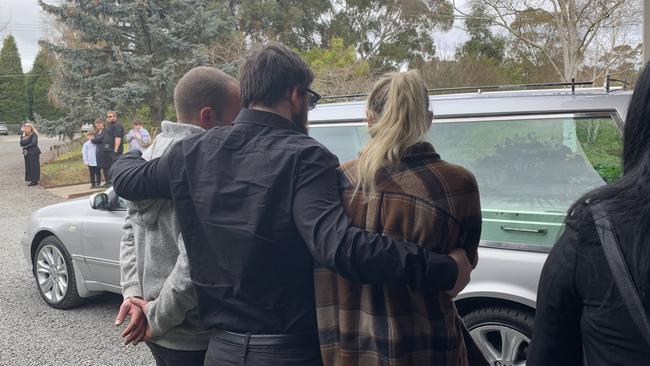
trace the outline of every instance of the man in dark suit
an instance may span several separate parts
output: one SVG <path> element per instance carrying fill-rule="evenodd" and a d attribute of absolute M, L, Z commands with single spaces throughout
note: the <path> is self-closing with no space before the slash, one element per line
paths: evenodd
<path fill-rule="evenodd" d="M 104 144 L 109 150 L 103 152 L 110 156 L 108 169 L 110 175 L 110 167 L 111 167 L 115 157 L 123 154 L 123 138 L 125 134 L 124 128 L 118 120 L 118 115 L 116 111 L 109 111 L 106 115 L 106 119 L 108 123 L 105 131 Z M 108 181 L 106 186 L 108 186 Z"/>

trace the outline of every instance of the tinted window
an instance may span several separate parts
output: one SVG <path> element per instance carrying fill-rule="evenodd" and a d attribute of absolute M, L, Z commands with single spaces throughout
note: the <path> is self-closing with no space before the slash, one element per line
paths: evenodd
<path fill-rule="evenodd" d="M 435 123 L 430 130 L 429 139 L 445 160 L 464 166 L 475 174 L 480 186 L 483 208 L 493 209 L 564 213 L 571 204 L 585 192 L 617 178 L 621 173 L 622 138 L 612 118 L 584 118 L 562 117 L 556 118 L 509 120 L 487 120 L 464 122 Z"/>
<path fill-rule="evenodd" d="M 367 129 L 365 125 L 317 125 L 309 127 L 309 135 L 313 137 L 320 142 L 333 153 L 338 156 L 340 163 L 356 159 L 358 153 L 368 138 Z"/>
<path fill-rule="evenodd" d="M 620 177 L 622 173 L 621 155 L 622 151 L 622 138 L 619 130 L 611 117 L 578 118 L 570 116 L 552 116 L 540 118 L 466 119 L 439 120 L 434 123 L 427 137 L 444 160 L 463 166 L 475 174 L 480 189 L 483 214 L 483 226 L 482 239 L 487 242 L 509 243 L 550 247 L 556 240 L 561 230 L 566 212 L 572 203 L 588 191 Z M 324 125 L 310 128 L 310 134 L 338 156 L 341 162 L 354 159 L 367 139 L 367 128 L 362 125 Z"/>

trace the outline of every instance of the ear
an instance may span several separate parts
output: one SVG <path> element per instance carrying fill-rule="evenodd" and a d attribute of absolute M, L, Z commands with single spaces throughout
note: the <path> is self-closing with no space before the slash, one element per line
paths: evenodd
<path fill-rule="evenodd" d="M 432 111 L 428 110 L 427 112 L 428 124 L 428 129 L 430 129 L 432 125 L 433 121 L 434 115 Z"/>
<path fill-rule="evenodd" d="M 215 124 L 216 120 L 216 114 L 211 107 L 205 107 L 200 110 L 199 115 L 199 119 L 200 127 L 207 130 L 212 128 Z"/>
<path fill-rule="evenodd" d="M 304 96 L 300 91 L 300 87 L 296 86 L 291 89 L 290 94 L 290 101 L 293 106 L 299 106 Z"/>

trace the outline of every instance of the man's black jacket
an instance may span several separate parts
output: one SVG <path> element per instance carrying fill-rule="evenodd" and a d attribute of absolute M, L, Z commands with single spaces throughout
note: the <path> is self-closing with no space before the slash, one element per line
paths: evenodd
<path fill-rule="evenodd" d="M 111 167 L 114 190 L 128 200 L 163 198 L 173 199 L 188 255 L 192 279 L 197 293 L 199 312 L 206 327 L 245 333 L 289 334 L 316 333 L 313 281 L 313 261 L 358 282 L 406 286 L 426 291 L 448 290 L 454 286 L 458 269 L 451 257 L 430 252 L 417 245 L 368 234 L 352 225 L 341 204 L 337 184 L 337 158 L 293 123 L 275 114 L 246 108 L 239 115 L 232 127 L 215 128 L 205 133 L 192 136 L 176 144 L 160 158 L 149 161 L 127 154 Z"/>

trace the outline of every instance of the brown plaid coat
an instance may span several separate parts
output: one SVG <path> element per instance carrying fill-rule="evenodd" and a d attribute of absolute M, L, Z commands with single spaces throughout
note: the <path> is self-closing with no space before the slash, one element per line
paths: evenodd
<path fill-rule="evenodd" d="M 429 365 L 468 366 L 468 356 L 462 333 L 462 324 L 452 299 L 443 292 L 433 293 L 418 293 L 404 287 L 391 287 L 379 285 L 353 283 L 326 269 L 315 269 L 315 287 L 318 327 L 324 365 L 378 366 L 383 365 Z M 371 232 L 377 232 L 423 245 L 438 253 L 447 253 L 454 248 L 465 248 L 473 264 L 477 262 L 477 250 L 481 229 L 481 215 L 478 188 L 474 176 L 463 168 L 443 161 L 429 143 L 422 143 L 412 147 L 397 168 L 379 173 L 377 192 L 366 204 L 359 194 L 353 197 L 356 180 L 356 160 L 343 164 L 340 185 L 347 212 L 354 224 Z"/>

